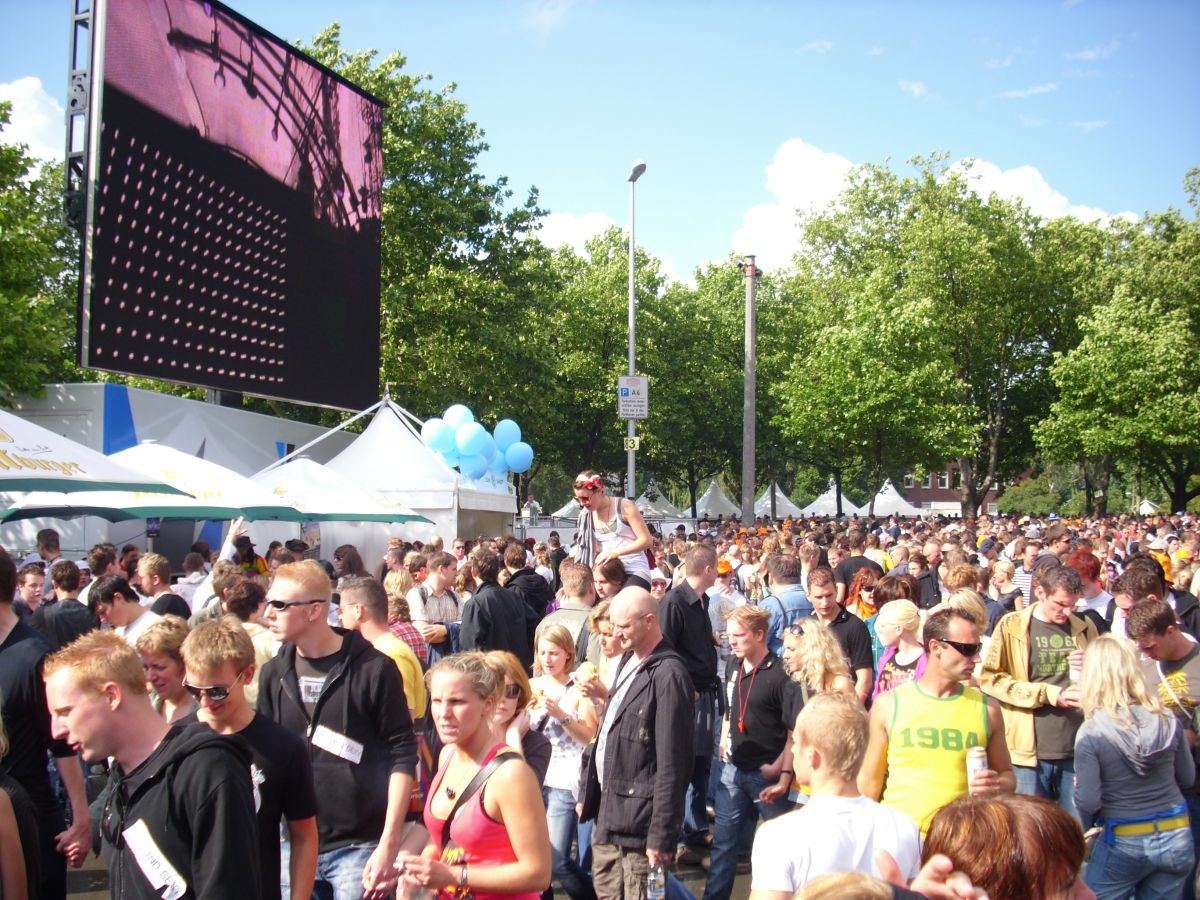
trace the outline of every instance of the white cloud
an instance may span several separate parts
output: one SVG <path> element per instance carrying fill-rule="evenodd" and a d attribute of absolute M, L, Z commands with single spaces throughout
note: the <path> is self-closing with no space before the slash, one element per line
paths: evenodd
<path fill-rule="evenodd" d="M 867 55 L 873 57 L 878 57 L 884 55 L 885 51 L 885 48 L 878 46 L 874 46 L 867 51 Z"/>
<path fill-rule="evenodd" d="M 1052 187 L 1036 167 L 1029 165 L 1020 166 L 1005 170 L 990 162 L 975 159 L 970 166 L 968 178 L 977 194 L 985 198 L 993 193 L 1005 199 L 1020 199 L 1035 214 L 1049 220 L 1069 215 L 1081 220 L 1106 222 L 1115 218 L 1125 218 L 1136 222 L 1137 216 L 1131 212 L 1111 213 L 1102 209 L 1071 203 L 1067 197 Z M 956 168 L 962 169 L 962 162 L 954 164 Z"/>
<path fill-rule="evenodd" d="M 773 200 L 752 207 L 744 214 L 741 226 L 733 235 L 730 249 L 737 254 L 755 253 L 760 267 L 768 271 L 788 266 L 800 245 L 800 233 L 796 214 L 823 210 L 839 196 L 847 185 L 847 177 L 855 164 L 839 154 L 826 151 L 794 137 L 782 144 L 766 169 L 767 185 Z M 1068 215 L 1087 221 L 1121 218 L 1136 222 L 1137 216 L 1131 212 L 1111 213 L 1105 210 L 1074 203 L 1050 185 L 1036 167 L 1027 165 L 1005 170 L 990 162 L 975 160 L 971 164 L 969 179 L 978 195 L 986 197 L 994 193 L 1005 199 L 1019 199 L 1035 214 L 1049 220 Z M 961 170 L 963 161 L 953 164 Z"/>
<path fill-rule="evenodd" d="M 1085 121 L 1075 121 L 1071 123 L 1072 127 L 1079 129 L 1085 132 L 1089 132 L 1106 126 L 1109 124 L 1108 120 L 1089 120 Z"/>
<path fill-rule="evenodd" d="M 985 62 L 985 68 L 990 69 L 1000 69 L 1010 67 L 1022 51 L 1015 49 L 1002 58 L 992 59 Z"/>
<path fill-rule="evenodd" d="M 1016 89 L 1003 92 L 1002 96 L 1008 99 L 1023 99 L 1028 97 L 1050 93 L 1056 91 L 1060 85 L 1056 82 L 1051 82 L 1020 89 Z"/>
<path fill-rule="evenodd" d="M 36 77 L 24 77 L 8 83 L 0 83 L 0 101 L 8 101 L 12 103 L 11 121 L 0 134 L 0 140 L 8 144 L 27 144 L 31 155 L 40 159 L 59 160 L 63 158 L 65 139 L 64 109 L 57 100 L 46 92 L 40 79 Z"/>
<path fill-rule="evenodd" d="M 617 224 L 606 213 L 596 212 L 576 214 L 567 212 L 550 212 L 541 221 L 541 227 L 537 234 L 539 240 L 548 247 L 569 246 L 576 252 L 583 254 L 585 242 Z"/>
<path fill-rule="evenodd" d="M 904 92 L 909 94 L 916 99 L 925 99 L 928 95 L 928 90 L 926 85 L 920 81 L 898 80 L 898 87 Z"/>
<path fill-rule="evenodd" d="M 1092 62 L 1109 58 L 1116 53 L 1120 46 L 1120 42 L 1114 39 L 1106 44 L 1095 45 L 1082 50 L 1065 54 L 1066 59 Z"/>
<path fill-rule="evenodd" d="M 809 212 L 822 209 L 835 199 L 845 187 L 847 175 L 855 164 L 841 155 L 824 151 L 797 138 L 789 140 L 780 147 L 766 171 L 767 187 L 774 199 L 770 202 L 751 207 L 744 215 L 742 226 L 733 236 L 732 250 L 738 254 L 754 253 L 761 268 L 773 269 L 788 265 L 799 244 L 796 211 Z"/>
<path fill-rule="evenodd" d="M 833 49 L 833 43 L 828 40 L 815 40 L 806 43 L 800 47 L 802 52 L 811 52 L 819 54 L 825 54 L 829 52 Z"/>
<path fill-rule="evenodd" d="M 545 39 L 564 24 L 567 14 L 572 7 L 576 5 L 577 0 L 531 0 L 526 6 L 523 21 L 524 26 L 534 31 L 541 39 Z"/>

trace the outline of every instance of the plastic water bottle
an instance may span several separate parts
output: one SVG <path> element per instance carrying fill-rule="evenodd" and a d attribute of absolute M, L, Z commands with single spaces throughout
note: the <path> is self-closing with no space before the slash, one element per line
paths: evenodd
<path fill-rule="evenodd" d="M 650 866 L 647 879 L 647 900 L 665 900 L 666 892 L 666 877 L 664 867 L 660 864 Z"/>

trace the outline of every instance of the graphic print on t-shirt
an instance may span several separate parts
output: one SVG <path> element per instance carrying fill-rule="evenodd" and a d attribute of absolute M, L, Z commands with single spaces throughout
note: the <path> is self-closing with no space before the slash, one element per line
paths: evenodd
<path fill-rule="evenodd" d="M 1183 712 L 1188 715 L 1197 707 L 1197 699 L 1191 694 L 1187 670 L 1182 668 L 1164 675 L 1167 685 L 1164 685 L 1160 679 L 1157 685 L 1158 697 L 1165 707 L 1173 711 L 1178 710 L 1182 703 Z"/>
<path fill-rule="evenodd" d="M 327 677 L 299 676 L 298 681 L 302 702 L 306 705 L 315 705 L 319 699 Z"/>
<path fill-rule="evenodd" d="M 1046 623 L 1038 623 L 1042 628 L 1035 627 L 1031 629 L 1032 658 L 1030 669 L 1031 680 L 1038 681 L 1054 682 L 1056 678 L 1067 675 L 1069 671 L 1068 656 L 1075 649 L 1069 630 L 1053 626 L 1045 627 Z"/>

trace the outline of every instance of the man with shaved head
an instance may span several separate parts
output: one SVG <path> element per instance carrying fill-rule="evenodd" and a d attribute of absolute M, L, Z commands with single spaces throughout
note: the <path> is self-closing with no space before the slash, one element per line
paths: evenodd
<path fill-rule="evenodd" d="M 645 898 L 648 867 L 671 864 L 683 819 L 684 799 L 692 766 L 692 681 L 684 661 L 664 639 L 658 616 L 658 604 L 646 589 L 630 585 L 612 599 L 609 615 L 614 634 L 626 650 L 607 696 L 595 752 L 595 784 L 585 786 L 584 797 L 600 795 L 592 838 L 594 887 L 598 898 Z M 592 815 L 585 802 L 584 820 Z"/>

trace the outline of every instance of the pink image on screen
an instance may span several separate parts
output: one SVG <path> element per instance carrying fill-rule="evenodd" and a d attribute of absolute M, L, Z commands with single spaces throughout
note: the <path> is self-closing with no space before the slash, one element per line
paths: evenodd
<path fill-rule="evenodd" d="M 216 5 L 195 0 L 108 0 L 104 81 L 286 185 L 312 198 L 313 218 L 337 228 L 361 229 L 365 220 L 377 227 L 381 211 L 382 148 L 381 141 L 382 109 L 378 103 Z"/>

